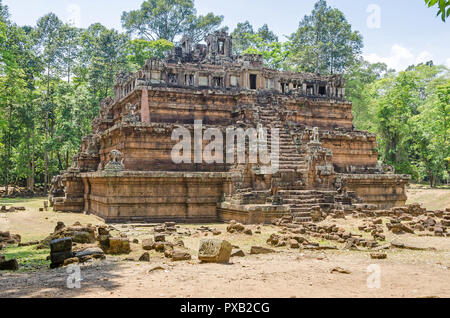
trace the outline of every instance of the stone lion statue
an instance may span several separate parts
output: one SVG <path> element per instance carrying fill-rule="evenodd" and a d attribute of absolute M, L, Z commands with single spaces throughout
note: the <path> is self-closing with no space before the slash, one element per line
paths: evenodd
<path fill-rule="evenodd" d="M 116 150 L 112 150 L 109 155 L 110 159 L 110 161 L 106 164 L 105 169 L 107 171 L 112 171 L 114 172 L 126 170 L 122 162 L 123 161 L 122 154 L 120 151 Z"/>

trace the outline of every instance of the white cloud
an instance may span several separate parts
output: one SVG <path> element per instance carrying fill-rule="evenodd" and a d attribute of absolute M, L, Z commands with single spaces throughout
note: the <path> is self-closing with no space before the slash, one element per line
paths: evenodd
<path fill-rule="evenodd" d="M 392 45 L 390 56 L 382 57 L 375 53 L 363 56 L 366 60 L 372 63 L 381 62 L 387 64 L 389 68 L 393 68 L 397 71 L 401 71 L 405 70 L 408 66 L 425 62 L 433 60 L 433 56 L 430 52 L 426 51 L 420 52 L 417 56 L 412 53 L 409 49 L 402 46 L 398 44 Z"/>
<path fill-rule="evenodd" d="M 450 58 L 447 58 L 445 65 L 450 68 Z"/>

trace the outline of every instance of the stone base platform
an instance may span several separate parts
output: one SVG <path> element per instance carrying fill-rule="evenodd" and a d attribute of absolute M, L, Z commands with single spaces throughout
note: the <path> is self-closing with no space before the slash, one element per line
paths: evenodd
<path fill-rule="evenodd" d="M 84 209 L 84 199 L 82 198 L 68 198 L 61 197 L 57 198 L 54 198 L 53 207 L 54 211 L 70 213 L 82 213 Z"/>
<path fill-rule="evenodd" d="M 124 171 L 122 172 L 98 172 L 81 174 L 84 186 L 84 211 L 98 216 L 111 223 L 132 222 L 151 222 L 155 223 L 170 221 L 192 223 L 218 222 L 217 206 L 221 201 L 224 193 L 229 193 L 229 173 L 175 172 L 148 172 Z"/>
<path fill-rule="evenodd" d="M 257 205 L 238 205 L 224 202 L 219 205 L 218 212 L 219 219 L 221 222 L 234 220 L 240 223 L 245 224 L 269 224 L 275 219 L 280 218 L 285 215 L 291 215 L 289 206 Z"/>
<path fill-rule="evenodd" d="M 404 206 L 407 200 L 406 186 L 409 182 L 411 177 L 408 175 L 382 174 L 367 175 L 365 174 L 360 175 L 354 174 L 338 174 L 344 182 L 348 191 L 353 191 L 367 204 L 374 204 L 380 209 L 389 209 L 398 206 Z"/>

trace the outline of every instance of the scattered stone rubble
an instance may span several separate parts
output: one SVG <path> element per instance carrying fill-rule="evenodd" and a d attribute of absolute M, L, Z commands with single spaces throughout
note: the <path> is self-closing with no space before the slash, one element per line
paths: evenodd
<path fill-rule="evenodd" d="M 174 242 L 170 242 L 166 241 L 165 235 L 161 234 L 155 233 L 154 237 L 145 239 L 142 242 L 142 248 L 147 251 L 154 250 L 159 253 L 163 253 L 165 257 L 170 259 L 173 261 L 177 261 L 190 260 L 192 257 L 188 250 L 184 246 L 184 242 L 179 238 L 174 240 Z"/>
<path fill-rule="evenodd" d="M 15 271 L 19 269 L 19 265 L 17 259 L 6 260 L 4 256 L 0 255 L 0 271 L 4 270 L 8 270 Z"/>
<path fill-rule="evenodd" d="M 96 237 L 95 235 L 96 227 L 89 224 L 87 226 L 83 226 L 78 222 L 70 227 L 66 227 L 62 222 L 58 222 L 54 232 L 42 241 L 41 241 L 37 249 L 43 249 L 49 247 L 52 240 L 63 238 L 71 238 L 73 243 L 86 244 L 92 244 L 96 242 Z"/>
<path fill-rule="evenodd" d="M 8 232 L 0 232 L 0 246 L 5 246 L 9 245 L 20 244 L 21 242 L 21 236 L 17 234 L 11 234 L 11 233 L 7 231 Z"/>
<path fill-rule="evenodd" d="M 50 257 L 51 263 L 50 268 L 56 268 L 62 266 L 67 266 L 73 264 L 84 263 L 92 259 L 105 259 L 104 252 L 100 248 L 96 247 L 84 248 L 77 250 L 72 251 L 72 245 L 73 243 L 71 237 L 66 238 L 57 239 L 50 241 L 50 248 L 51 252 Z"/>
<path fill-rule="evenodd" d="M 14 213 L 18 211 L 24 211 L 27 209 L 24 207 L 19 207 L 11 206 L 9 207 L 5 206 L 1 206 L 0 211 L 0 213 Z"/>
<path fill-rule="evenodd" d="M 29 198 L 34 197 L 41 197 L 46 195 L 47 194 L 45 190 L 44 186 L 35 186 L 34 191 L 32 191 L 26 188 L 22 187 L 10 187 L 8 191 L 8 193 L 6 193 L 6 189 L 3 187 L 0 188 L 0 197 L 10 198 L 14 198 L 18 197 L 22 198 L 27 197 Z"/>
<path fill-rule="evenodd" d="M 229 222 L 231 223 L 230 224 L 227 228 L 227 232 L 232 234 L 235 233 L 243 233 L 247 235 L 253 235 L 253 231 L 250 228 L 246 227 L 240 223 L 239 223 L 234 220 L 233 220 Z M 256 234 L 256 231 L 255 232 Z"/>
<path fill-rule="evenodd" d="M 448 229 L 450 224 L 450 207 L 443 211 L 428 211 L 416 203 L 405 207 L 397 207 L 384 211 L 379 211 L 368 205 L 354 207 L 354 210 L 345 210 L 344 219 L 350 216 L 362 218 L 362 223 L 354 233 L 338 226 L 333 219 L 342 217 L 340 213 L 327 214 L 315 208 L 315 215 L 320 215 L 321 223 L 298 222 L 294 216 L 284 216 L 271 222 L 280 229 L 276 233 L 272 233 L 267 240 L 268 246 L 276 248 L 284 247 L 303 250 L 336 250 L 337 246 L 312 242 L 314 239 L 330 241 L 342 244 L 341 248 L 345 250 L 366 251 L 372 260 L 384 260 L 389 256 L 383 251 L 391 248 L 424 251 L 434 250 L 433 248 L 417 246 L 394 239 L 390 244 L 386 242 L 386 230 L 396 235 L 409 234 L 409 235 L 450 237 Z M 90 224 L 84 226 L 78 222 L 69 227 L 62 222 L 58 222 L 53 233 L 41 242 L 32 242 L 22 243 L 20 235 L 15 235 L 8 232 L 0 232 L 0 250 L 11 243 L 20 246 L 37 245 L 37 248 L 50 248 L 51 268 L 86 262 L 93 259 L 104 259 L 106 254 L 118 255 L 130 253 L 132 246 L 126 230 L 114 237 L 110 232 L 117 229 L 112 226 L 94 226 Z M 182 240 L 183 236 L 201 237 L 210 235 L 215 236 L 222 234 L 218 230 L 203 226 L 196 229 L 183 229 L 174 222 L 167 222 L 153 227 L 152 236 L 139 240 L 134 238 L 133 243 L 141 245 L 144 252 L 139 258 L 139 262 L 150 262 L 150 251 L 154 251 L 173 261 L 182 261 L 191 260 L 192 256 Z M 231 257 L 245 257 L 246 255 L 238 246 L 234 246 L 227 241 L 218 239 L 204 238 L 200 240 L 198 260 L 207 263 L 228 263 Z M 252 229 L 232 220 L 227 227 L 227 233 L 252 234 Z M 17 270 L 19 265 L 16 259 L 8 260 L 0 254 L 0 270 Z M 274 253 L 273 249 L 260 246 L 251 246 L 250 255 Z M 254 233 L 261 233 L 261 226 L 257 226 Z M 136 227 L 134 225 L 122 225 L 124 229 Z M 360 232 L 370 233 L 371 239 L 364 235 Z M 334 272 L 342 272 L 336 268 Z M 169 242 L 168 237 L 174 237 Z"/>
<path fill-rule="evenodd" d="M 395 207 L 388 211 L 377 211 L 372 207 L 367 205 L 355 207 L 355 211 L 347 211 L 347 213 L 359 218 L 364 217 L 363 224 L 357 228 L 360 232 L 371 233 L 372 239 L 366 239 L 360 234 L 349 232 L 333 223 L 322 223 L 322 224 L 297 222 L 293 216 L 287 216 L 273 220 L 273 224 L 282 229 L 276 234 L 272 234 L 266 243 L 275 247 L 281 247 L 288 246 L 294 249 L 298 248 L 307 249 L 337 249 L 337 247 L 331 246 L 321 246 L 316 243 L 310 243 L 304 236 L 345 244 L 343 249 L 352 250 L 363 250 L 359 248 L 365 248 L 369 250 L 378 250 L 389 249 L 389 245 L 380 245 L 380 243 L 385 242 L 386 238 L 383 226 L 383 218 L 387 218 L 386 228 L 394 234 L 416 234 L 416 231 L 424 233 L 418 235 L 441 236 L 450 237 L 448 230 L 448 226 L 450 219 L 450 208 L 445 211 L 428 211 L 424 209 L 418 204 L 413 204 L 403 207 Z M 417 250 L 431 250 L 428 248 L 423 248 L 401 243 L 394 242 L 390 245 L 395 248 L 405 248 Z M 384 253 L 376 253 L 370 256 L 375 259 L 385 259 Z M 330 220 L 336 217 L 328 215 L 324 220 Z"/>

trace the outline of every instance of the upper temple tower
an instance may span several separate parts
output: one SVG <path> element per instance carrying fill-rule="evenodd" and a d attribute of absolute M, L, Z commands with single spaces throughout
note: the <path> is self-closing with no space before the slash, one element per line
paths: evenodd
<path fill-rule="evenodd" d="M 228 35 L 226 31 L 218 31 L 214 33 L 209 35 L 208 35 L 206 39 L 207 45 L 207 56 L 210 58 L 220 56 L 232 59 L 232 36 Z"/>

